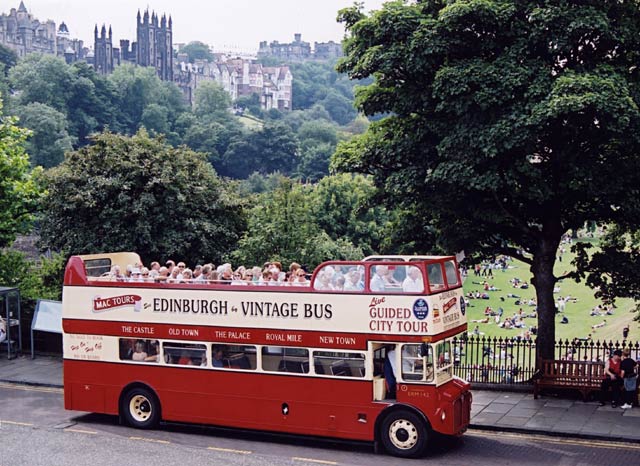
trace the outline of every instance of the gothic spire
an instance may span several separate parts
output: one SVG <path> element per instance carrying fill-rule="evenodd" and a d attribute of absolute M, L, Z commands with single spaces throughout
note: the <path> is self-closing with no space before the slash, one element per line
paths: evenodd
<path fill-rule="evenodd" d="M 25 6 L 23 1 L 21 1 L 18 10 L 18 12 L 27 12 L 27 10 Z"/>

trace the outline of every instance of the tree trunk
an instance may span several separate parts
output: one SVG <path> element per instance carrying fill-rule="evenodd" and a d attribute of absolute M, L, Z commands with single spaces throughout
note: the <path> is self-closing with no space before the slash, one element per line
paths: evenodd
<path fill-rule="evenodd" d="M 556 309 L 553 291 L 556 281 L 553 271 L 561 235 L 545 235 L 540 241 L 537 249 L 534 253 L 531 269 L 533 276 L 532 283 L 535 287 L 536 291 L 538 322 L 538 327 L 536 345 L 537 357 L 544 359 L 554 359 L 555 341 L 555 321 Z"/>

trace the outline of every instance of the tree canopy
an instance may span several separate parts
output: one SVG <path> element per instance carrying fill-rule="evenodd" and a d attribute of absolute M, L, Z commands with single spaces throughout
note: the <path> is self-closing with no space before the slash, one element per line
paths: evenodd
<path fill-rule="evenodd" d="M 206 44 L 200 41 L 192 41 L 187 44 L 180 49 L 180 52 L 187 54 L 189 63 L 193 63 L 197 60 L 202 60 L 213 61 L 213 55 L 210 47 Z"/>
<path fill-rule="evenodd" d="M 41 195 L 40 187 L 36 182 L 37 173 L 32 173 L 29 158 L 24 149 L 24 142 L 29 132 L 18 127 L 15 118 L 3 116 L 2 109 L 2 103 L 0 99 L 0 248 L 4 248 L 13 242 L 17 234 L 28 232 L 32 225 L 37 204 Z"/>
<path fill-rule="evenodd" d="M 337 68 L 355 79 L 374 77 L 376 82 L 356 90 L 356 104 L 365 114 L 382 116 L 365 134 L 339 147 L 334 167 L 372 174 L 386 201 L 407 211 L 425 231 L 435 227 L 439 242 L 446 250 L 510 254 L 531 265 L 539 310 L 538 348 L 540 357 L 552 357 L 555 328 L 554 285 L 559 278 L 552 274 L 557 248 L 564 232 L 581 227 L 586 221 L 607 222 L 640 217 L 640 157 L 639 71 L 637 64 L 640 53 L 640 10 L 637 2 L 564 0 L 539 2 L 531 0 L 429 0 L 413 3 L 387 2 L 380 11 L 365 15 L 358 6 L 342 10 L 339 17 L 348 31 L 344 57 Z M 430 250 L 433 244 L 416 242 L 416 250 Z M 417 231 L 415 237 L 430 237 Z"/>
<path fill-rule="evenodd" d="M 146 132 L 141 131 L 132 137 L 103 133 L 94 138 L 91 145 L 67 154 L 64 162 L 46 174 L 48 193 L 44 201 L 41 233 L 44 245 L 73 254 L 125 250 L 139 252 L 145 261 L 162 260 L 172 257 L 195 263 L 205 261 L 219 261 L 223 255 L 232 250 L 245 226 L 242 206 L 237 196 L 221 182 L 203 155 L 184 148 L 175 149 L 167 145 L 162 139 L 149 137 Z"/>
<path fill-rule="evenodd" d="M 21 125 L 31 131 L 31 135 L 28 139 L 26 147 L 33 165 L 48 168 L 54 167 L 63 161 L 65 152 L 72 150 L 75 139 L 68 134 L 68 122 L 64 114 L 44 104 L 38 103 L 31 103 L 17 108 Z"/>
<path fill-rule="evenodd" d="M 238 248 L 229 257 L 232 261 L 246 266 L 261 265 L 267 260 L 277 260 L 285 264 L 296 262 L 309 269 L 326 260 L 360 260 L 363 256 L 363 252 L 346 238 L 333 238 L 321 227 L 312 211 L 314 200 L 314 187 L 306 185 L 298 184 L 287 178 L 280 178 L 279 183 L 275 189 L 261 194 L 256 203 L 249 213 L 248 228 L 243 238 L 239 241 Z"/>

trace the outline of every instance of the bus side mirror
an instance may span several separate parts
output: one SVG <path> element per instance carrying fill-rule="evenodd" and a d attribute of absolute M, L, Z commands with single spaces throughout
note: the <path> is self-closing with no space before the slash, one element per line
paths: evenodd
<path fill-rule="evenodd" d="M 427 356 L 429 354 L 429 350 L 427 345 L 426 343 L 422 343 L 420 347 L 419 352 L 420 356 L 423 357 Z"/>

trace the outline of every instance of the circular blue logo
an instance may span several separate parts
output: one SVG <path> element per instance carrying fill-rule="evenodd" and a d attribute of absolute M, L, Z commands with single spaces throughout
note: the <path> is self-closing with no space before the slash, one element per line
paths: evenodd
<path fill-rule="evenodd" d="M 429 312 L 429 308 L 427 302 L 423 299 L 419 299 L 414 302 L 413 308 L 413 312 L 415 316 L 418 320 L 423 320 L 427 317 Z"/>
<path fill-rule="evenodd" d="M 460 307 L 462 315 L 464 316 L 466 312 L 466 305 L 465 300 L 463 296 L 461 296 L 460 299 Z"/>

